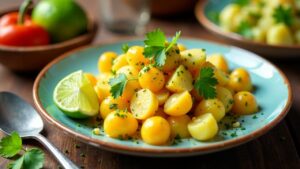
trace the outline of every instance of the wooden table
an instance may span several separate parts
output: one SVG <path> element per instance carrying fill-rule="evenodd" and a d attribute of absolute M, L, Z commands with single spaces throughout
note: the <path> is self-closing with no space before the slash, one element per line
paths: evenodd
<path fill-rule="evenodd" d="M 44 135 L 56 146 L 78 165 L 88 169 L 118 169 L 122 168 L 129 169 L 137 169 L 141 168 L 150 169 L 166 168 L 205 169 L 231 168 L 252 169 L 275 169 L 279 168 L 286 169 L 300 169 L 300 94 L 300 78 L 300 71 L 299 66 L 300 60 L 295 60 L 291 61 L 285 61 L 275 62 L 286 74 L 291 82 L 294 96 L 294 102 L 292 107 L 286 118 L 282 122 L 269 132 L 263 136 L 244 145 L 224 151 L 206 155 L 184 158 L 147 158 L 122 155 L 101 150 L 92 146 L 81 143 L 56 128 L 51 126 L 47 122 L 46 125 Z M 169 35 L 173 34 L 178 30 L 183 31 L 183 36 L 206 39 L 214 41 L 223 42 L 218 39 L 203 29 L 197 22 L 192 14 L 187 16 L 174 19 L 152 19 L 146 29 L 151 30 L 158 27 L 162 29 Z M 16 74 L 8 70 L 4 67 L 0 65 L 0 91 L 10 91 L 16 93 L 33 105 L 32 94 L 32 87 L 36 74 L 26 75 Z M 127 37 L 111 33 L 102 28 L 94 43 L 115 40 Z M 52 156 L 44 149 L 46 157 L 45 169 L 57 169 L 59 166 Z M 43 148 L 40 144 L 33 140 L 27 141 L 26 139 L 25 143 L 30 146 L 34 145 Z M 0 158 L 0 169 L 5 168 L 7 161 Z M 0 137 L 4 135 L 0 132 Z"/>

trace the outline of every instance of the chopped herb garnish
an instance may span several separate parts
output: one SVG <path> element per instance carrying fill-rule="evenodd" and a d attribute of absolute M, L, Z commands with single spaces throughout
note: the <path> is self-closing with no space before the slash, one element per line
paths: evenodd
<path fill-rule="evenodd" d="M 241 6 L 245 6 L 249 4 L 250 2 L 250 0 L 234 0 L 233 3 L 236 4 L 240 5 Z"/>
<path fill-rule="evenodd" d="M 201 69 L 198 77 L 194 84 L 194 86 L 197 92 L 206 99 L 211 99 L 216 97 L 216 91 L 215 87 L 218 83 L 217 79 L 214 76 L 214 72 L 213 68 L 207 67 L 205 67 Z"/>
<path fill-rule="evenodd" d="M 0 141 L 0 157 L 6 158 L 8 159 L 15 160 L 8 163 L 7 168 L 12 169 L 22 169 L 20 168 L 29 169 L 39 169 L 43 167 L 44 161 L 44 152 L 37 148 L 28 149 L 23 147 L 21 138 L 17 132 L 12 132 L 10 136 L 3 137 Z"/>
<path fill-rule="evenodd" d="M 113 98 L 117 98 L 121 96 L 123 93 L 125 88 L 128 81 L 126 75 L 122 73 L 120 74 L 119 75 L 115 77 L 110 79 L 109 82 L 109 86 L 110 84 L 111 88 L 110 92 Z"/>
<path fill-rule="evenodd" d="M 291 26 L 293 22 L 293 18 L 292 9 L 290 6 L 286 6 L 281 5 L 277 6 L 274 10 L 273 15 L 272 15 L 276 23 L 283 23 L 288 26 Z"/>
<path fill-rule="evenodd" d="M 123 44 L 122 49 L 123 53 L 128 53 L 126 52 L 130 49 L 129 48 L 128 44 Z"/>
<path fill-rule="evenodd" d="M 118 109 L 118 104 L 112 103 L 114 104 L 110 104 L 109 107 L 109 109 L 114 110 Z"/>
<path fill-rule="evenodd" d="M 208 18 L 216 24 L 219 24 L 220 20 L 220 12 L 218 11 L 210 11 L 208 14 Z"/>
<path fill-rule="evenodd" d="M 237 33 L 248 39 L 251 39 L 253 35 L 251 26 L 248 22 L 244 21 L 242 21 L 237 28 Z"/>
<path fill-rule="evenodd" d="M 164 65 L 166 60 L 168 51 L 175 45 L 181 33 L 180 31 L 176 33 L 175 37 L 173 37 L 172 41 L 166 46 L 165 44 L 167 40 L 167 39 L 165 35 L 160 29 L 157 29 L 153 31 L 146 34 L 146 40 L 143 42 L 145 43 L 144 54 L 146 58 L 153 58 L 155 62 L 154 65 L 160 67 Z"/>

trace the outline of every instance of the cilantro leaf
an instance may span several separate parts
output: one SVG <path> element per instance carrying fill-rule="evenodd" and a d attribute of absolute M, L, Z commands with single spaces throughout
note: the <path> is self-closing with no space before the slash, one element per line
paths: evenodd
<path fill-rule="evenodd" d="M 293 17 L 292 8 L 289 6 L 284 7 L 283 5 L 280 5 L 276 7 L 273 12 L 273 15 L 272 15 L 276 23 L 283 23 L 287 25 L 287 26 L 291 26 L 293 22 Z"/>
<path fill-rule="evenodd" d="M 129 48 L 128 44 L 124 44 L 123 43 L 122 48 L 123 53 L 128 53 L 126 52 L 130 49 Z"/>
<path fill-rule="evenodd" d="M 173 37 L 171 42 L 166 49 L 166 52 L 168 52 L 172 47 L 173 46 L 175 45 L 181 34 L 181 31 L 177 32 L 176 31 L 175 37 Z"/>
<path fill-rule="evenodd" d="M 197 78 L 196 83 L 195 81 L 194 86 L 197 92 L 206 99 L 211 99 L 216 97 L 216 91 L 215 87 L 218 83 L 217 79 L 214 76 L 214 72 L 213 68 L 207 67 L 205 67 L 201 69 L 198 77 Z"/>
<path fill-rule="evenodd" d="M 24 158 L 23 167 L 25 169 L 39 169 L 43 167 L 44 161 L 44 154 L 41 150 L 37 148 L 32 148 L 34 149 L 31 149 L 24 154 Z"/>
<path fill-rule="evenodd" d="M 216 24 L 219 24 L 220 21 L 219 17 L 220 19 L 220 12 L 218 11 L 210 11 L 208 14 L 208 18 Z"/>
<path fill-rule="evenodd" d="M 9 169 L 22 169 L 24 161 L 24 156 L 21 156 L 20 158 L 15 161 L 10 162 L 7 167 Z"/>
<path fill-rule="evenodd" d="M 122 95 L 128 81 L 126 75 L 123 73 L 119 74 L 119 75 L 115 77 L 110 79 L 109 82 L 109 86 L 110 84 L 111 88 L 110 92 L 113 97 L 113 98 L 117 98 L 121 96 Z"/>
<path fill-rule="evenodd" d="M 253 35 L 251 26 L 248 22 L 244 21 L 242 21 L 239 25 L 237 29 L 237 33 L 248 39 L 251 39 Z"/>
<path fill-rule="evenodd" d="M 10 158 L 14 156 L 19 153 L 19 152 L 22 148 L 22 140 L 19 135 L 18 133 L 14 132 L 9 136 L 7 136 L 1 139 L 0 142 L 0 156 L 4 157 L 5 158 Z"/>
<path fill-rule="evenodd" d="M 157 47 L 165 47 L 166 36 L 165 35 L 160 29 L 157 29 L 153 31 L 146 34 L 146 40 L 144 42 L 146 46 Z"/>
<path fill-rule="evenodd" d="M 234 0 L 233 3 L 236 4 L 240 5 L 241 6 L 245 6 L 249 4 L 250 2 L 250 0 Z"/>
<path fill-rule="evenodd" d="M 175 37 L 173 37 L 172 41 L 166 47 L 166 44 L 167 40 L 165 34 L 159 29 L 157 29 L 153 31 L 146 34 L 146 39 L 144 42 L 145 46 L 144 51 L 144 56 L 147 58 L 153 58 L 155 62 L 154 65 L 160 67 L 164 65 L 167 58 L 167 57 L 166 53 L 175 45 L 181 33 L 180 31 L 176 33 Z"/>

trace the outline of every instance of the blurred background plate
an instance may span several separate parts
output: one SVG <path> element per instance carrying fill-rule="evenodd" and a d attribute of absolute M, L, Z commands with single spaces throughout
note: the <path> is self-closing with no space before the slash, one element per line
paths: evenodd
<path fill-rule="evenodd" d="M 228 61 L 230 68 L 244 67 L 248 70 L 255 85 L 256 89 L 254 93 L 261 109 L 257 114 L 242 116 L 236 119 L 231 117 L 226 117 L 220 127 L 220 131 L 214 139 L 206 142 L 200 142 L 193 139 L 183 139 L 175 145 L 163 146 L 154 146 L 146 144 L 140 140 L 120 140 L 107 137 L 102 130 L 100 135 L 94 135 L 92 131 L 95 125 L 88 120 L 75 120 L 67 117 L 55 105 L 52 98 L 53 91 L 57 83 L 64 77 L 74 71 L 81 70 L 95 74 L 98 74 L 97 63 L 100 54 L 106 51 L 113 51 L 118 53 L 122 53 L 122 44 L 128 44 L 129 46 L 138 45 L 142 45 L 143 41 L 126 41 L 83 48 L 72 51 L 58 58 L 46 66 L 41 72 L 35 80 L 33 94 L 35 105 L 42 116 L 51 124 L 70 135 L 84 142 L 110 151 L 127 154 L 155 157 L 174 157 L 196 155 L 219 151 L 243 144 L 267 132 L 282 120 L 287 113 L 291 105 L 292 101 L 291 87 L 288 80 L 282 72 L 269 62 L 253 53 L 235 47 L 222 45 L 205 41 L 193 39 L 182 39 L 178 42 L 183 44 L 188 48 L 202 48 L 206 49 L 208 55 L 217 52 L 223 53 Z M 238 128 L 228 127 L 234 121 L 241 121 L 243 127 Z"/>
<path fill-rule="evenodd" d="M 254 52 L 259 54 L 266 58 L 273 59 L 283 59 L 300 58 L 300 45 L 293 45 L 289 46 L 285 45 L 269 45 L 265 43 L 261 43 L 255 42 L 251 40 L 248 40 L 237 34 L 223 31 L 209 16 L 210 14 L 219 12 L 227 5 L 233 2 L 233 0 L 199 0 L 195 8 L 195 13 L 196 17 L 201 24 L 207 29 L 218 37 L 222 38 L 229 43 Z"/>

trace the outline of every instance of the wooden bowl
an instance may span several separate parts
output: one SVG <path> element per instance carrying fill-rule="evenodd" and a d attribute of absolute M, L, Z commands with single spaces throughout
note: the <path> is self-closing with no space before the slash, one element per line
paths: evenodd
<path fill-rule="evenodd" d="M 170 16 L 186 12 L 192 10 L 193 10 L 194 7 L 197 1 L 198 0 L 151 0 L 151 11 L 152 15 L 157 16 Z"/>
<path fill-rule="evenodd" d="M 87 33 L 81 35 L 69 40 L 63 42 L 52 44 L 46 46 L 28 47 L 16 47 L 0 45 L 0 63 L 9 69 L 13 71 L 20 72 L 30 72 L 37 71 L 43 68 L 45 65 L 58 56 L 72 49 L 90 44 L 93 40 L 95 36 L 98 29 L 98 25 L 92 17 L 89 17 L 89 25 Z M 18 11 L 16 9 L 14 10 L 10 10 L 1 12 L 0 15 L 1 16 L 6 13 L 14 11 Z"/>
<path fill-rule="evenodd" d="M 300 58 L 300 45 L 271 45 L 264 43 L 255 42 L 251 40 L 246 39 L 239 35 L 235 33 L 227 32 L 224 31 L 215 23 L 208 17 L 210 11 L 217 12 L 223 9 L 228 3 L 233 2 L 230 0 L 199 0 L 195 8 L 195 13 L 196 17 L 201 24 L 208 30 L 213 33 L 218 37 L 222 38 L 230 44 L 252 51 L 261 55 L 264 57 L 271 59 L 283 59 Z"/>

